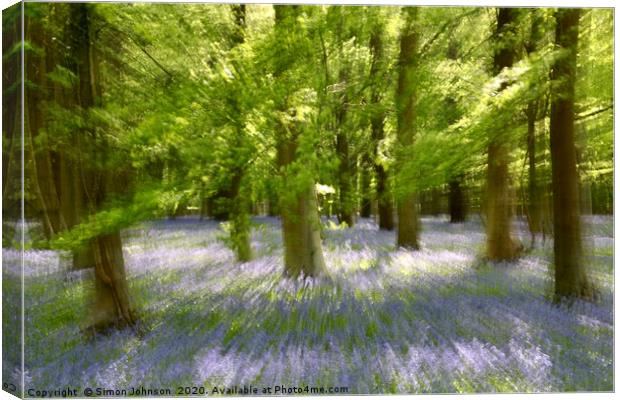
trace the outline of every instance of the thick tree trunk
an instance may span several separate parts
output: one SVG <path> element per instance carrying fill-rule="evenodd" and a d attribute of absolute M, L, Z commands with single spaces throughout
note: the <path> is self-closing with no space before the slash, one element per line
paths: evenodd
<path fill-rule="evenodd" d="M 397 138 L 399 144 L 398 165 L 402 166 L 405 158 L 412 156 L 405 152 L 409 152 L 416 133 L 416 103 L 417 97 L 415 76 L 417 67 L 418 49 L 418 40 L 419 36 L 417 22 L 418 9 L 414 7 L 403 7 L 406 18 L 405 25 L 401 34 L 400 43 L 399 71 L 398 84 L 396 95 L 396 108 L 398 120 Z M 398 188 L 406 193 L 397 201 L 398 224 L 397 233 L 397 246 L 414 249 L 419 249 L 419 225 L 417 207 L 417 195 L 406 188 Z"/>
<path fill-rule="evenodd" d="M 509 145 L 500 137 L 491 138 L 488 149 L 487 196 L 487 256 L 489 260 L 494 261 L 512 260 L 518 256 L 519 246 L 511 236 L 511 219 L 514 199 L 510 184 L 509 166 L 510 158 L 510 152 Z M 513 64 L 516 50 L 514 44 L 516 29 L 515 24 L 518 10 L 509 8 L 499 8 L 497 19 L 496 39 L 499 43 L 494 58 L 494 71 L 496 75 L 506 68 L 510 68 Z"/>
<path fill-rule="evenodd" d="M 554 63 L 551 75 L 553 85 L 550 124 L 553 200 L 555 287 L 556 300 L 565 297 L 577 297 L 591 299 L 595 296 L 583 263 L 579 195 L 579 183 L 576 160 L 574 117 L 574 104 L 577 46 L 580 9 L 561 9 L 556 12 L 556 46 L 567 52 Z"/>
<path fill-rule="evenodd" d="M 316 194 L 312 186 L 298 196 L 296 203 L 284 209 L 282 215 L 283 237 L 285 255 L 284 259 L 285 267 L 285 274 L 290 277 L 314 277 L 325 273 L 326 269 L 322 251 L 320 232 L 320 222 L 317 211 Z"/>
<path fill-rule="evenodd" d="M 320 221 L 315 190 L 313 181 L 292 173 L 288 167 L 296 161 L 299 136 L 298 130 L 292 122 L 288 127 L 279 125 L 277 133 L 277 153 L 278 165 L 283 175 L 283 180 L 284 187 L 280 191 L 286 196 L 280 196 L 278 200 L 282 219 L 282 229 L 284 249 L 284 275 L 291 278 L 302 277 L 314 277 L 327 273 L 323 256 L 320 232 Z M 274 5 L 276 33 L 290 35 L 299 35 L 296 19 L 299 12 L 298 6 Z M 274 75 L 277 81 L 289 65 L 276 63 Z M 282 112 L 288 109 L 285 101 L 278 106 Z M 293 52 L 294 48 L 288 47 L 282 51 Z"/>
<path fill-rule="evenodd" d="M 518 253 L 518 247 L 511 235 L 511 220 L 513 201 L 514 200 L 512 191 L 509 185 L 509 174 L 508 170 L 509 158 L 509 148 L 502 143 L 490 143 L 488 150 L 487 202 L 487 221 L 486 225 L 487 231 L 487 257 L 493 261 L 502 261 L 515 259 Z"/>
<path fill-rule="evenodd" d="M 93 262 L 95 269 L 95 284 L 96 296 L 91 327 L 98 331 L 109 326 L 126 325 L 134 325 L 136 321 L 131 309 L 126 282 L 120 232 L 117 230 L 92 239 L 90 243 L 90 249 L 78 257 L 83 257 L 86 263 Z M 111 191 L 121 187 L 128 188 L 119 182 L 120 176 L 109 170 L 99 171 L 94 165 L 98 160 L 103 166 L 110 150 L 104 139 L 100 137 L 95 139 L 92 132 L 85 128 L 76 137 L 75 149 L 83 154 L 78 155 L 78 163 L 72 163 L 72 182 L 67 182 L 68 186 L 73 184 L 74 206 L 77 211 L 75 223 L 80 223 L 84 215 L 79 215 L 83 209 L 85 213 L 96 212 Z M 97 55 L 93 45 L 96 41 L 93 27 L 91 6 L 86 4 L 69 4 L 71 24 L 68 37 L 72 42 L 74 60 L 71 66 L 78 79 L 75 101 L 77 106 L 84 112 L 99 104 L 101 98 Z"/>
<path fill-rule="evenodd" d="M 299 183 L 295 182 L 295 177 L 287 177 L 286 181 L 291 181 L 287 185 L 286 191 L 293 194 L 292 198 L 283 197 L 280 202 L 284 251 L 285 276 L 296 278 L 300 276 L 305 277 L 313 277 L 324 274 L 326 270 L 322 249 L 320 230 L 320 220 L 314 186 L 311 182 L 304 187 L 299 187 Z M 278 162 L 281 167 L 286 167 L 295 161 L 297 146 L 296 140 L 291 141 L 281 138 L 278 148 Z"/>
<path fill-rule="evenodd" d="M 131 326 L 136 323 L 136 317 L 130 306 L 129 291 L 127 285 L 120 233 L 117 231 L 107 235 L 101 235 L 92 241 L 90 251 L 94 259 L 95 277 L 95 298 L 94 307 L 89 327 L 96 331 L 101 331 L 113 326 L 118 327 Z"/>
<path fill-rule="evenodd" d="M 385 111 L 382 109 L 381 100 L 382 93 L 380 82 L 380 74 L 384 71 L 383 38 L 382 40 L 383 27 L 378 24 L 373 27 L 370 40 L 370 47 L 372 56 L 371 75 L 376 81 L 372 87 L 371 100 L 371 132 L 373 144 L 373 167 L 376 178 L 376 193 L 378 213 L 378 224 L 380 229 L 385 230 L 394 230 L 394 220 L 391 193 L 389 189 L 388 176 L 386 171 L 379 159 L 379 147 L 385 135 L 384 130 Z"/>

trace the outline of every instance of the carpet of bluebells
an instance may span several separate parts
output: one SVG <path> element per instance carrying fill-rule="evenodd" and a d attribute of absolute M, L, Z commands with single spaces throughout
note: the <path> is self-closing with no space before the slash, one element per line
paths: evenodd
<path fill-rule="evenodd" d="M 127 388 L 135 386 L 173 389 L 179 386 L 283 386 L 348 387 L 349 393 L 401 393 L 613 391 L 613 217 L 591 217 L 587 223 L 588 269 L 602 296 L 597 304 L 578 302 L 556 305 L 552 304 L 551 241 L 541 244 L 514 263 L 489 264 L 480 257 L 484 248 L 484 229 L 479 221 L 451 225 L 445 218 L 423 218 L 422 251 L 396 250 L 394 232 L 379 231 L 373 220 L 361 219 L 352 230 L 324 220 L 324 253 L 330 276 L 322 279 L 291 281 L 282 278 L 282 246 L 278 219 L 263 217 L 253 219 L 252 244 L 255 259 L 249 263 L 237 264 L 223 237 L 224 231 L 217 222 L 192 218 L 149 222 L 124 231 L 124 252 L 133 304 L 139 312 L 144 332 L 140 337 L 126 329 L 88 339 L 81 333 L 93 284 L 88 271 L 70 271 L 62 254 L 50 251 L 27 251 L 25 256 L 26 358 L 26 388 L 88 387 Z M 19 307 L 10 298 L 19 292 L 19 253 L 3 249 L 5 348 L 18 336 Z M 6 369 L 15 364 L 10 351 L 5 355 L 4 374 L 20 374 Z M 530 239 L 522 224 L 515 224 L 516 232 L 526 244 Z"/>

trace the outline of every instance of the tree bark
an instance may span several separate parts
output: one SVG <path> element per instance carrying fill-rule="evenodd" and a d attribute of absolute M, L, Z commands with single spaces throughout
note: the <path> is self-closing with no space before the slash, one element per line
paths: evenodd
<path fill-rule="evenodd" d="M 466 221 L 466 214 L 467 216 L 465 198 L 461 184 L 463 178 L 457 177 L 449 181 L 449 200 L 450 222 L 453 223 L 461 223 Z"/>
<path fill-rule="evenodd" d="M 510 185 L 509 165 L 510 159 L 510 149 L 501 137 L 497 136 L 491 139 L 488 148 L 487 193 L 487 258 L 492 261 L 503 261 L 515 259 L 519 252 L 519 247 L 511 235 L 511 221 L 514 198 Z M 512 67 L 515 56 L 515 26 L 518 10 L 509 8 L 498 9 L 497 24 L 495 35 L 498 46 L 494 56 L 494 74 L 499 74 L 503 69 Z"/>
<path fill-rule="evenodd" d="M 460 173 L 456 173 L 451 176 L 448 185 L 448 205 L 451 223 L 461 223 L 466 221 L 467 215 L 467 205 L 464 191 L 462 187 L 464 180 L 464 175 Z M 455 123 L 459 117 L 457 102 L 454 98 L 450 97 L 445 100 L 445 112 L 447 115 L 447 121 L 449 125 Z M 459 54 L 459 49 L 458 42 L 453 38 L 451 38 L 448 45 L 447 54 L 447 59 L 452 60 L 458 60 Z"/>
<path fill-rule="evenodd" d="M 286 122 L 281 121 L 277 129 L 277 160 L 282 176 L 283 186 L 280 191 L 285 195 L 279 197 L 279 207 L 281 212 L 284 249 L 284 275 L 291 278 L 304 277 L 315 277 L 326 273 L 320 234 L 320 221 L 316 196 L 314 182 L 294 174 L 289 167 L 297 160 L 297 154 L 299 134 L 294 122 L 284 126 Z M 299 11 L 298 6 L 280 5 L 274 5 L 276 33 L 290 35 L 300 35 L 295 21 Z M 294 44 L 281 50 L 286 53 L 284 59 L 286 63 L 276 62 L 274 76 L 277 82 L 289 66 L 286 62 L 290 62 L 290 56 L 294 51 Z M 288 109 L 285 98 L 279 106 L 281 113 Z"/>
<path fill-rule="evenodd" d="M 371 90 L 371 135 L 373 143 L 373 167 L 376 178 L 376 192 L 378 211 L 378 224 L 380 229 L 385 230 L 394 230 L 394 225 L 393 208 L 387 173 L 383 165 L 379 159 L 379 148 L 381 141 L 385 138 L 384 129 L 385 112 L 382 107 L 381 102 L 382 93 L 380 83 L 380 75 L 384 70 L 383 37 L 382 39 L 383 26 L 377 23 L 373 27 L 370 40 L 370 48 L 372 56 L 371 75 L 376 81 Z"/>
<path fill-rule="evenodd" d="M 285 276 L 295 278 L 300 277 L 314 277 L 324 274 L 326 270 L 322 249 L 320 230 L 320 220 L 314 184 L 310 182 L 301 186 L 299 182 L 294 182 L 296 177 L 284 172 L 286 181 L 292 181 L 285 185 L 286 192 L 293 194 L 292 198 L 283 196 L 280 200 L 284 249 Z M 296 151 L 298 146 L 296 140 L 285 140 L 281 134 L 278 146 L 278 165 L 284 169 L 296 160 Z"/>
<path fill-rule="evenodd" d="M 99 330 L 112 326 L 134 325 L 136 321 L 131 308 L 126 281 L 120 234 L 118 229 L 90 240 L 90 249 L 80 255 L 85 258 L 84 262 L 95 267 L 95 296 L 94 309 L 91 316 L 90 327 Z M 77 210 L 83 209 L 86 215 L 99 210 L 107 196 L 121 187 L 120 176 L 107 168 L 102 171 L 93 164 L 98 161 L 104 166 L 110 150 L 105 138 L 97 136 L 86 126 L 78 132 L 75 149 L 79 154 L 77 160 L 72 166 L 73 171 L 72 181 Z M 98 58 L 94 45 L 97 39 L 92 24 L 92 10 L 89 4 L 70 4 L 70 20 L 68 40 L 72 42 L 73 61 L 70 66 L 79 80 L 75 93 L 75 103 L 85 118 L 87 110 L 100 104 L 101 90 L 99 79 Z M 82 222 L 83 215 L 77 215 L 76 223 Z"/>
<path fill-rule="evenodd" d="M 344 223 L 349 227 L 353 227 L 355 222 L 354 209 L 354 199 L 352 183 L 351 161 L 349 154 L 349 141 L 346 123 L 348 110 L 348 95 L 347 95 L 349 75 L 348 67 L 342 47 L 343 43 L 344 17 L 341 12 L 341 8 L 335 8 L 339 14 L 339 23 L 336 30 L 336 39 L 339 46 L 339 54 L 340 62 L 338 78 L 338 84 L 343 88 L 338 97 L 335 109 L 336 135 L 336 151 L 339 159 L 338 170 L 338 211 L 337 215 L 339 223 Z"/>
<path fill-rule="evenodd" d="M 21 248 L 21 242 L 17 227 L 21 219 L 22 205 L 21 187 L 22 182 L 21 166 L 22 162 L 21 149 L 22 115 L 21 76 L 21 66 L 23 62 L 20 52 L 9 53 L 22 41 L 22 3 L 18 3 L 2 11 L 3 21 L 2 47 L 3 51 L 2 96 L 2 196 L 2 224 L 3 230 L 2 241 L 3 247 Z"/>
<path fill-rule="evenodd" d="M 542 189 L 539 184 L 537 167 L 536 124 L 538 116 L 539 103 L 539 99 L 533 99 L 528 104 L 526 112 L 527 116 L 527 134 L 526 139 L 527 143 L 528 165 L 528 195 L 527 218 L 529 228 L 532 238 L 530 247 L 534 248 L 536 234 L 542 232 L 543 228 L 542 218 L 543 219 Z M 540 27 L 542 19 L 537 10 L 531 10 L 532 18 L 531 31 L 529 39 L 525 46 L 526 51 L 528 55 L 532 54 L 537 48 L 537 44 L 541 37 L 542 33 Z"/>
<path fill-rule="evenodd" d="M 231 205 L 229 218 L 231 218 L 231 237 L 235 254 L 238 261 L 243 262 L 250 261 L 252 257 L 251 246 L 250 219 L 248 214 L 249 210 L 249 199 L 244 189 L 244 179 L 247 171 L 248 161 L 248 152 L 239 151 L 246 145 L 243 121 L 243 110 L 239 104 L 238 97 L 233 97 L 233 106 L 235 122 L 235 131 L 233 141 L 234 161 L 234 165 L 232 169 L 232 179 L 230 191 Z M 236 23 L 236 33 L 235 43 L 238 45 L 245 41 L 246 19 L 246 6 L 242 4 L 232 6 L 234 16 Z M 236 93 L 232 96 L 239 96 L 241 93 Z"/>
<path fill-rule="evenodd" d="M 416 102 L 417 98 L 415 74 L 417 69 L 418 47 L 419 34 L 417 25 L 418 7 L 404 7 L 403 9 L 406 19 L 405 25 L 401 33 L 400 44 L 399 70 L 398 85 L 396 95 L 396 108 L 398 120 L 397 135 L 399 146 L 398 162 L 399 168 L 407 156 L 406 152 L 410 150 L 416 131 Z M 400 188 L 405 194 L 397 200 L 398 225 L 397 232 L 397 246 L 414 249 L 419 249 L 419 225 L 417 207 L 417 197 L 415 193 L 407 189 Z"/>
<path fill-rule="evenodd" d="M 565 297 L 593 298 L 595 293 L 587 275 L 583 262 L 579 196 L 579 181 L 576 162 L 574 116 L 574 105 L 577 49 L 580 9 L 561 9 L 556 12 L 556 46 L 565 52 L 553 65 L 551 76 L 553 88 L 552 92 L 550 126 L 550 139 L 552 170 L 555 280 L 555 292 L 556 300 Z"/>
<path fill-rule="evenodd" d="M 90 250 L 93 255 L 95 272 L 95 300 L 93 313 L 91 317 L 90 328 L 96 331 L 101 331 L 113 326 L 121 327 L 134 325 L 137 321 L 134 312 L 130 306 L 129 291 L 127 285 L 120 233 L 116 231 L 107 235 L 101 235 L 92 241 Z"/>
<path fill-rule="evenodd" d="M 59 200 L 53 175 L 52 160 L 54 156 L 49 139 L 44 132 L 46 103 L 52 99 L 49 95 L 51 91 L 47 90 L 47 79 L 48 67 L 46 55 L 36 51 L 28 49 L 25 53 L 25 74 L 26 84 L 24 89 L 25 93 L 24 128 L 26 161 L 25 167 L 28 178 L 37 200 L 38 218 L 42 222 L 44 235 L 48 240 L 66 226 L 60 213 Z M 41 47 L 46 48 L 50 45 L 42 26 L 35 17 L 28 16 L 25 20 L 25 32 L 27 41 Z M 40 4 L 33 7 L 46 7 Z"/>
<path fill-rule="evenodd" d="M 536 145 L 536 132 L 535 128 L 538 102 L 533 101 L 528 104 L 527 117 L 527 142 L 528 164 L 528 173 L 529 177 L 528 188 L 529 199 L 528 210 L 528 225 L 533 237 L 537 233 L 542 232 L 542 206 L 540 189 L 538 181 L 536 159 L 537 152 Z M 532 245 L 534 244 L 534 240 L 532 240 Z"/>
<path fill-rule="evenodd" d="M 250 219 L 248 215 L 249 202 L 247 196 L 241 192 L 241 185 L 244 174 L 240 169 L 233 172 L 231 191 L 231 230 L 230 234 L 234 251 L 238 262 L 245 262 L 250 261 L 252 257 L 250 237 Z"/>
<path fill-rule="evenodd" d="M 365 218 L 369 218 L 371 215 L 371 178 L 369 169 L 371 166 L 371 161 L 369 155 L 365 152 L 361 159 L 361 167 L 359 171 L 360 189 L 361 206 L 360 207 L 360 217 Z"/>
<path fill-rule="evenodd" d="M 353 227 L 355 222 L 353 212 L 353 197 L 351 179 L 351 174 L 349 162 L 349 146 L 347 134 L 343 131 L 342 126 L 344 123 L 344 116 L 340 116 L 338 124 L 339 124 L 336 140 L 336 148 L 339 159 L 338 176 L 339 187 L 338 196 L 338 219 L 339 223 L 344 223 L 349 227 Z"/>

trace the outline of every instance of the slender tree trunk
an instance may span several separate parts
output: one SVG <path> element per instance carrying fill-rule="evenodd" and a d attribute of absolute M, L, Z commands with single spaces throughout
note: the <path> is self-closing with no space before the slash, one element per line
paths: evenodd
<path fill-rule="evenodd" d="M 275 188 L 273 182 L 269 182 L 267 189 L 267 215 L 274 217 L 280 215 L 277 188 Z"/>
<path fill-rule="evenodd" d="M 378 211 L 379 229 L 390 231 L 394 229 L 394 217 L 393 202 L 391 197 L 391 193 L 389 189 L 389 185 L 387 173 L 381 164 L 375 164 L 375 170 L 377 178 L 377 191 Z"/>
<path fill-rule="evenodd" d="M 449 180 L 448 189 L 448 205 L 451 223 L 460 223 L 465 222 L 467 215 L 467 205 L 464 191 L 463 189 L 464 175 L 460 173 L 452 175 Z M 457 101 L 454 98 L 450 97 L 445 100 L 445 112 L 447 115 L 448 124 L 453 124 L 460 118 Z M 459 49 L 458 42 L 452 37 L 449 42 L 447 52 L 447 59 L 452 60 L 458 60 L 459 54 Z"/>
<path fill-rule="evenodd" d="M 574 115 L 575 77 L 580 9 L 559 9 L 556 13 L 556 46 L 567 52 L 555 61 L 551 75 L 553 85 L 550 124 L 553 201 L 555 284 L 555 295 L 558 300 L 563 297 L 577 297 L 591 299 L 595 296 L 583 263 L 579 195 L 579 182 L 576 161 Z"/>
<path fill-rule="evenodd" d="M 529 102 L 526 112 L 527 116 L 527 135 L 528 173 L 529 177 L 528 182 L 528 191 L 527 220 L 532 239 L 531 240 L 531 247 L 534 248 L 536 234 L 542 232 L 543 209 L 541 188 L 538 180 L 537 163 L 536 128 L 536 124 L 538 116 L 539 103 L 539 99 L 534 99 Z M 538 47 L 538 42 L 542 35 L 540 27 L 542 20 L 539 10 L 535 9 L 531 11 L 532 17 L 531 31 L 529 39 L 525 46 L 528 55 L 532 54 Z"/>
<path fill-rule="evenodd" d="M 45 114 L 46 101 L 50 100 L 49 94 L 51 91 L 47 89 L 47 56 L 29 49 L 25 54 L 25 76 L 27 84 L 25 88 L 25 116 L 24 120 L 25 150 L 27 160 L 25 167 L 37 201 L 38 217 L 42 221 L 44 233 L 47 240 L 66 227 L 59 211 L 59 200 L 53 175 L 52 160 L 53 155 L 49 138 L 44 136 Z M 47 35 L 43 31 L 41 24 L 34 17 L 26 17 L 26 40 L 44 48 L 48 47 Z"/>
<path fill-rule="evenodd" d="M 22 109 L 21 104 L 22 97 L 20 88 L 22 59 L 21 52 L 9 52 L 21 42 L 22 22 L 21 18 L 22 4 L 18 3 L 2 11 L 3 21 L 2 47 L 3 51 L 2 96 L 2 215 L 2 241 L 3 247 L 10 247 L 21 248 L 21 239 L 18 234 L 17 226 L 21 218 L 22 206 L 21 187 L 22 183 L 21 174 L 22 159 L 21 154 Z M 16 347 L 14 352 L 20 352 Z M 12 353 L 8 349 L 7 354 Z M 19 359 L 16 354 L 15 360 Z"/>
<path fill-rule="evenodd" d="M 209 200 L 206 196 L 201 196 L 200 212 L 199 210 L 200 215 L 200 219 L 201 221 L 208 217 L 209 217 L 210 212 L 209 207 Z"/>
<path fill-rule="evenodd" d="M 241 220 L 230 213 L 234 207 L 238 209 L 237 204 L 241 201 L 233 197 L 239 194 L 239 190 L 232 187 L 233 182 L 225 182 L 222 187 L 218 188 L 210 201 L 212 205 L 211 212 L 214 218 L 219 221 L 230 221 L 233 225 Z M 237 5 L 231 5 L 231 10 L 235 24 L 235 28 L 231 36 L 233 47 L 240 45 L 245 42 L 246 16 L 246 4 L 239 4 Z M 232 109 L 231 114 L 233 118 L 240 118 L 241 111 L 238 107 L 237 99 L 233 97 L 228 99 L 232 104 Z M 236 126 L 236 132 L 235 133 L 237 142 L 242 133 L 242 127 Z M 245 171 L 228 171 L 233 175 L 239 173 L 243 175 Z M 241 225 L 233 229 L 244 229 Z"/>
<path fill-rule="evenodd" d="M 248 215 L 248 208 L 249 204 L 246 194 L 241 192 L 241 186 L 244 173 L 240 171 L 234 171 L 231 188 L 231 236 L 233 247 L 237 260 L 241 262 L 245 262 L 250 261 L 252 257 L 250 237 L 250 219 Z"/>
<path fill-rule="evenodd" d="M 529 194 L 528 215 L 528 223 L 530 231 L 533 235 L 542 231 L 542 206 L 540 196 L 541 195 L 538 181 L 536 161 L 536 132 L 535 127 L 538 102 L 534 101 L 528 105 L 527 116 L 528 120 L 527 125 L 527 141 L 528 163 L 528 172 L 529 176 L 528 189 Z M 532 246 L 534 241 L 533 239 Z"/>
<path fill-rule="evenodd" d="M 500 136 L 491 139 L 488 149 L 487 194 L 487 256 L 489 260 L 496 261 L 512 260 L 518 256 L 519 247 L 511 235 L 511 218 L 514 199 L 510 184 L 509 166 L 510 158 L 510 151 L 509 146 Z M 500 8 L 498 12 L 496 34 L 496 39 L 499 43 L 494 58 L 494 71 L 497 75 L 505 68 L 511 68 L 515 57 L 515 24 L 518 10 L 509 8 Z"/>
<path fill-rule="evenodd" d="M 361 160 L 361 164 L 359 172 L 361 205 L 360 210 L 360 217 L 365 218 L 369 218 L 371 215 L 371 178 L 369 169 L 371 161 L 369 155 L 365 152 Z"/>
<path fill-rule="evenodd" d="M 338 195 L 338 221 L 345 224 L 349 227 L 353 227 L 355 222 L 354 213 L 354 197 L 352 181 L 351 161 L 349 154 L 349 141 L 346 123 L 348 111 L 348 97 L 347 92 L 348 88 L 349 72 L 347 62 L 343 50 L 343 43 L 344 17 L 341 12 L 341 8 L 335 8 L 338 10 L 340 19 L 339 24 L 336 30 L 336 40 L 340 46 L 338 50 L 339 54 L 340 62 L 338 78 L 339 83 L 343 88 L 339 96 L 335 109 L 336 135 L 336 151 L 339 159 L 338 170 L 338 182 L 339 186 Z"/>
<path fill-rule="evenodd" d="M 419 33 L 417 23 L 418 7 L 403 7 L 406 18 L 405 25 L 401 33 L 400 44 L 399 70 L 398 85 L 396 95 L 396 108 L 398 119 L 397 139 L 399 144 L 398 165 L 402 165 L 405 158 L 412 156 L 405 152 L 409 152 L 416 133 L 416 102 L 417 98 L 415 77 L 417 66 Z M 414 249 L 419 249 L 419 225 L 417 209 L 417 195 L 409 190 L 398 188 L 406 193 L 397 200 L 398 225 L 397 232 L 397 246 Z"/>
<path fill-rule="evenodd" d="M 347 134 L 342 129 L 344 117 L 341 116 L 336 141 L 336 147 L 339 160 L 338 175 L 339 189 L 338 193 L 339 197 L 338 206 L 338 220 L 340 223 L 344 223 L 349 227 L 353 227 L 355 222 L 353 212 L 353 197 L 351 179 L 351 174 L 349 162 L 349 146 Z"/>
<path fill-rule="evenodd" d="M 381 97 L 380 74 L 384 72 L 383 63 L 383 41 L 382 37 L 383 27 L 378 24 L 373 27 L 370 40 L 370 47 L 372 56 L 371 75 L 376 80 L 374 85 L 372 85 L 371 102 L 371 132 L 373 144 L 373 167 L 376 177 L 376 191 L 378 214 L 378 220 L 379 228 L 383 230 L 394 230 L 394 225 L 393 208 L 387 173 L 383 165 L 379 159 L 379 147 L 385 135 L 384 130 L 385 111 L 381 107 Z"/>
<path fill-rule="evenodd" d="M 439 216 L 442 212 L 442 189 L 437 187 L 433 187 L 430 192 L 430 197 L 431 201 L 430 208 L 430 214 L 434 216 Z"/>
<path fill-rule="evenodd" d="M 467 216 L 465 198 L 461 184 L 463 178 L 459 177 L 456 177 L 449 182 L 449 200 L 450 222 L 453 223 L 461 223 L 466 221 L 466 214 Z"/>
<path fill-rule="evenodd" d="M 235 165 L 232 171 L 232 182 L 230 190 L 231 205 L 229 218 L 231 218 L 231 237 L 235 254 L 238 261 L 243 262 L 250 261 L 252 257 L 251 246 L 250 219 L 248 214 L 249 210 L 249 198 L 245 192 L 244 187 L 244 183 L 248 161 L 245 155 L 241 156 L 237 154 L 235 158 Z M 236 23 L 236 31 L 235 40 L 238 45 L 245 41 L 246 19 L 246 6 L 242 4 L 232 6 L 234 16 Z M 233 100 L 236 120 L 235 135 L 233 143 L 234 151 L 243 148 L 245 143 L 244 140 L 245 135 L 244 128 L 242 121 L 242 115 L 243 111 L 239 105 L 236 96 Z"/>

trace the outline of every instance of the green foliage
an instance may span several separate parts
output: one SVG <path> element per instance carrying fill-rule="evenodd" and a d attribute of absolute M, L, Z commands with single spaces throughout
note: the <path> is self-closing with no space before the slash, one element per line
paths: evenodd
<path fill-rule="evenodd" d="M 230 5 L 168 4 L 93 4 L 93 35 L 99 67 L 101 99 L 86 111 L 72 107 L 68 94 L 78 88 L 79 79 L 70 67 L 68 28 L 69 5 L 36 3 L 28 6 L 33 23 L 38 23 L 51 46 L 27 40 L 24 44 L 32 57 L 46 56 L 46 82 L 64 96 L 54 97 L 38 83 L 31 89 L 41 94 L 46 116 L 32 142 L 36 155 L 48 151 L 63 154 L 68 162 L 81 162 L 98 173 L 107 170 L 130 178 L 124 193 L 109 193 L 84 224 L 59 235 L 54 244 L 67 249 L 99 234 L 156 215 L 176 215 L 201 206 L 204 199 L 219 197 L 228 212 L 237 204 L 225 199 L 233 192 L 244 197 L 246 204 L 236 208 L 238 228 L 244 226 L 250 204 L 268 203 L 273 207 L 293 201 L 297 194 L 318 182 L 335 188 L 335 199 L 339 192 L 339 166 L 348 161 L 353 186 L 352 203 L 356 208 L 362 191 L 375 190 L 377 177 L 370 170 L 370 187 L 362 188 L 357 174 L 377 162 L 387 170 L 390 181 L 398 182 L 395 195 L 444 186 L 453 176 L 464 176 L 471 187 L 481 186 L 485 173 L 486 149 L 490 139 L 508 142 L 515 150 L 511 170 L 518 176 L 524 176 L 526 109 L 531 101 L 538 100 L 539 171 L 547 178 L 550 170 L 545 138 L 548 110 L 549 70 L 558 53 L 552 46 L 554 33 L 553 9 L 524 9 L 519 12 L 514 35 L 499 39 L 492 37 L 495 21 L 494 9 L 459 7 L 418 9 L 419 52 L 415 72 L 417 133 L 412 145 L 400 146 L 396 139 L 397 116 L 394 98 L 398 66 L 399 38 L 405 25 L 399 7 L 281 6 L 246 5 L 245 24 L 241 29 Z M 585 12 L 581 22 L 577 80 L 577 125 L 582 181 L 611 188 L 613 172 L 613 10 L 597 9 Z M 513 68 L 496 73 L 490 69 L 494 48 L 512 42 L 519 56 Z M 285 140 L 296 142 L 294 162 L 278 167 L 278 144 Z M 384 137 L 376 141 L 371 135 L 370 119 L 383 115 Z M 343 161 L 335 146 L 337 133 L 344 133 L 348 142 L 348 160 Z M 370 40 L 379 31 L 383 52 L 374 65 Z M 96 138 L 90 148 L 75 147 L 75 138 L 86 132 Z M 20 42 L 3 53 L 5 60 L 20 51 Z M 36 200 L 34 181 L 28 183 L 29 199 Z M 2 18 L 9 20 L 13 14 L 6 12 Z"/>

